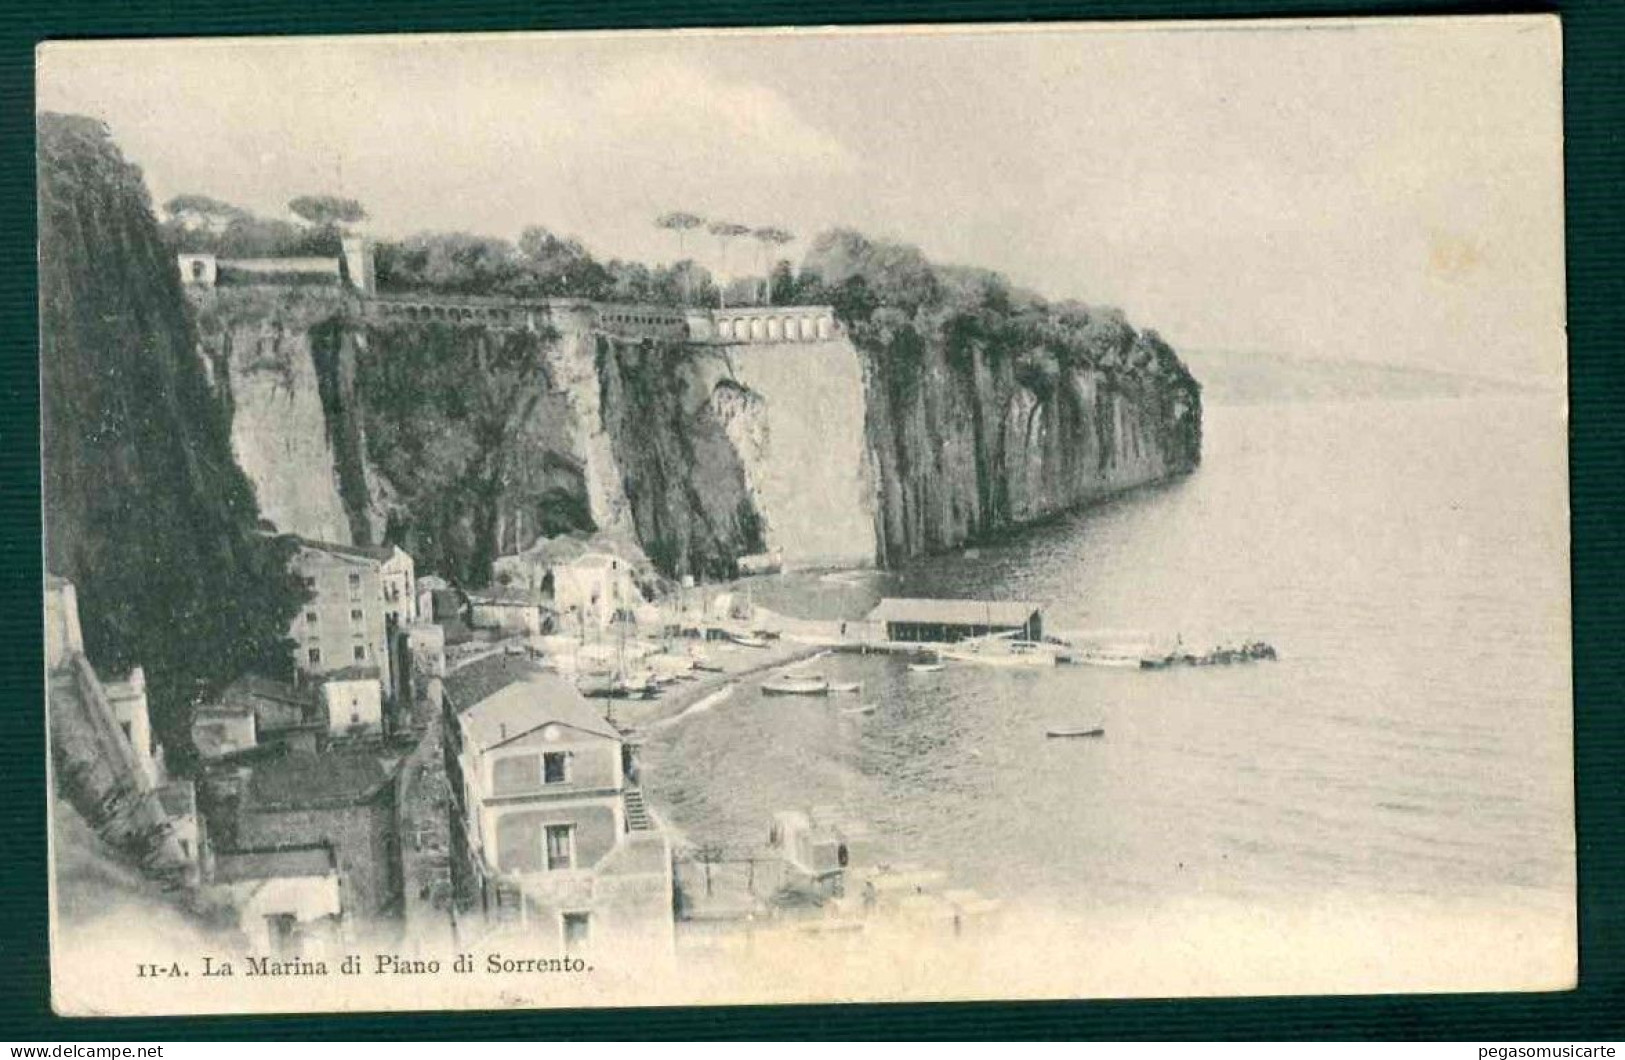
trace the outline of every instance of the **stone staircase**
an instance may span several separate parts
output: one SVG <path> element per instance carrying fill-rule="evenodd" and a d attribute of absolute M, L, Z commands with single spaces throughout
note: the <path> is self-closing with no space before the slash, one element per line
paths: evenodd
<path fill-rule="evenodd" d="M 623 793 L 623 800 L 626 824 L 628 831 L 654 831 L 654 824 L 640 788 L 628 788 Z"/>

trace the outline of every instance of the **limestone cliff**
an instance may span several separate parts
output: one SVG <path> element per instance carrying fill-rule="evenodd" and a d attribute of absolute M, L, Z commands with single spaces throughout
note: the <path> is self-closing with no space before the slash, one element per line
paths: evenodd
<path fill-rule="evenodd" d="M 1124 358 L 1109 365 L 1035 363 L 1031 355 L 1000 355 L 978 342 L 956 348 L 950 340 L 931 341 L 911 332 L 873 335 L 865 382 L 869 440 L 880 492 L 876 521 L 877 552 L 883 563 L 895 563 L 917 554 L 945 549 L 1194 468 L 1200 457 L 1200 392 L 1187 375 L 1153 353 L 1154 338 L 1129 337 Z"/>
<path fill-rule="evenodd" d="M 616 329 L 585 303 L 554 304 L 538 326 L 497 325 L 476 320 L 381 320 L 353 295 L 219 291 L 196 297 L 203 353 L 232 416 L 234 449 L 258 489 L 261 508 L 281 529 L 357 542 L 399 541 L 429 569 L 477 586 L 488 580 L 494 557 L 527 549 L 540 535 L 598 529 L 637 541 L 658 569 L 670 576 L 726 577 L 744 554 L 775 551 L 792 567 L 897 563 L 922 552 L 946 548 L 1196 466 L 1200 445 L 1199 388 L 1156 335 L 1095 323 L 1087 356 L 965 326 L 962 321 L 869 312 L 816 335 L 782 330 L 745 337 Z M 789 307 L 737 313 L 795 315 Z"/>

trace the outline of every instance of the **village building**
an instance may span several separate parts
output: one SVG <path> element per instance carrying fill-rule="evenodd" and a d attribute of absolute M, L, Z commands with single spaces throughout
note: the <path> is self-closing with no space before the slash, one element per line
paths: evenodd
<path fill-rule="evenodd" d="M 450 584 L 443 578 L 437 575 L 426 575 L 416 579 L 417 605 L 417 614 L 420 622 L 432 621 L 442 617 L 448 617 L 460 609 L 460 604 L 454 604 L 452 611 L 443 616 L 437 609 L 435 602 L 437 594 L 451 589 Z"/>
<path fill-rule="evenodd" d="M 292 566 L 313 595 L 292 622 L 289 636 L 295 641 L 294 666 L 314 684 L 326 675 L 359 666 L 377 668 L 383 696 L 393 699 L 399 674 L 394 642 L 395 631 L 417 620 L 412 557 L 397 547 L 355 546 L 301 539 Z"/>
<path fill-rule="evenodd" d="M 329 729 L 318 692 L 310 687 L 246 674 L 228 685 L 217 700 L 194 707 L 191 738 L 201 757 L 208 762 L 261 746 L 280 745 L 313 753 L 325 745 Z"/>
<path fill-rule="evenodd" d="M 311 286 L 348 287 L 368 296 L 376 292 L 376 272 L 373 247 L 370 240 L 358 235 L 347 235 L 342 238 L 342 252 L 338 255 L 320 256 L 247 258 L 221 258 L 211 253 L 185 252 L 176 255 L 182 286 L 207 289 L 222 286 Z"/>
<path fill-rule="evenodd" d="M 353 666 L 327 673 L 320 684 L 320 696 L 324 711 L 327 733 L 332 736 L 380 735 L 383 731 L 384 721 L 379 668 L 371 666 Z"/>
<path fill-rule="evenodd" d="M 543 588 L 551 594 L 554 608 L 562 615 L 579 616 L 585 623 L 604 626 L 632 612 L 645 603 L 644 598 L 633 577 L 631 567 L 618 557 L 604 552 L 588 552 L 570 561 L 554 565 Z"/>
<path fill-rule="evenodd" d="M 162 751 L 150 735 L 144 677 L 138 667 L 126 682 L 104 683 L 84 653 L 75 585 L 63 578 L 47 574 L 45 596 L 47 682 L 46 698 L 56 785 L 103 840 L 135 853 L 147 869 L 163 875 L 183 875 L 194 859 L 176 842 L 176 831 L 155 789 L 162 779 Z"/>
<path fill-rule="evenodd" d="M 240 703 L 222 703 L 218 704 L 200 704 L 192 709 L 191 738 L 198 755 L 206 762 L 226 757 L 257 747 L 259 742 L 257 719 L 252 709 Z"/>
<path fill-rule="evenodd" d="M 443 677 L 446 673 L 446 638 L 444 628 L 437 624 L 421 621 L 406 631 L 406 652 L 411 662 L 414 678 L 420 681 L 433 677 Z"/>
<path fill-rule="evenodd" d="M 288 753 L 254 762 L 239 794 L 229 854 L 323 845 L 330 848 L 339 885 L 340 913 L 351 928 L 398 916 L 402 901 L 401 855 L 396 830 L 396 784 L 374 755 L 336 750 L 320 754 Z M 222 849 L 217 855 L 217 864 L 229 852 Z"/>
<path fill-rule="evenodd" d="M 136 756 L 137 760 L 149 786 L 155 786 L 163 780 L 162 752 L 151 727 L 144 669 L 135 666 L 124 681 L 104 681 L 104 690 L 119 725 Z"/>
<path fill-rule="evenodd" d="M 1011 601 L 995 601 L 883 598 L 868 616 L 869 623 L 884 629 L 884 639 L 896 641 L 949 643 L 969 638 L 994 634 L 1013 634 L 1027 640 L 1042 639 L 1042 611 L 1036 604 Z"/>
<path fill-rule="evenodd" d="M 541 540 L 524 552 L 499 558 L 493 562 L 493 578 L 509 590 L 526 590 L 558 614 L 565 629 L 590 625 L 602 628 L 617 620 L 634 615 L 647 601 L 638 583 L 638 563 L 601 547 L 594 548 L 595 540 L 569 536 Z"/>
<path fill-rule="evenodd" d="M 511 634 L 539 635 L 550 627 L 546 602 L 538 593 L 524 587 L 499 585 L 467 594 L 470 626 L 477 629 L 489 629 Z"/>
<path fill-rule="evenodd" d="M 522 657 L 495 655 L 468 664 L 448 675 L 443 686 L 446 769 L 451 798 L 452 866 L 461 891 L 492 925 L 518 925 L 563 951 L 636 946 L 643 952 L 670 950 L 673 931 L 673 887 L 670 845 L 653 823 L 634 782 L 633 754 L 623 735 L 567 680 Z"/>
<path fill-rule="evenodd" d="M 211 883 L 214 894 L 229 903 L 236 911 L 238 926 L 247 943 L 247 951 L 280 959 L 321 959 L 339 954 L 343 941 L 343 885 L 334 850 L 324 843 L 260 850 L 244 850 L 218 855 Z"/>
<path fill-rule="evenodd" d="M 199 810 L 194 782 L 188 780 L 172 781 L 157 789 L 156 794 L 165 814 L 171 823 L 174 839 L 188 863 L 185 880 L 194 887 L 212 873 L 213 861 L 204 818 Z"/>

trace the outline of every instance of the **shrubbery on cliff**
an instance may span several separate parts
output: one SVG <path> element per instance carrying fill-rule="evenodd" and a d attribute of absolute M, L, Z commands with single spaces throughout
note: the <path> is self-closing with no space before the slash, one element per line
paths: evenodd
<path fill-rule="evenodd" d="M 1034 293 L 1012 287 L 1005 277 L 993 271 L 933 264 L 914 246 L 871 240 L 847 228 L 823 233 L 813 244 L 798 277 L 775 276 L 775 289 L 785 302 L 832 304 L 857 343 L 873 352 L 892 352 L 890 369 L 906 376 L 914 343 L 903 336 L 944 345 L 951 363 L 968 370 L 972 347 L 990 359 L 1013 358 L 1021 382 L 1043 395 L 1064 369 L 1087 368 L 1160 377 L 1194 390 L 1196 383 L 1172 349 L 1153 331 L 1135 331 L 1119 310 L 1072 301 L 1050 303 Z"/>
<path fill-rule="evenodd" d="M 149 675 L 155 728 L 172 753 L 187 753 L 190 700 L 252 668 L 273 672 L 289 664 L 288 624 L 304 600 L 304 589 L 286 569 L 292 544 L 257 534 L 258 512 L 252 486 L 233 461 L 227 423 L 203 376 L 171 251 L 161 237 L 140 172 L 121 157 L 103 124 L 87 118 L 46 113 L 38 119 L 41 343 L 45 538 L 47 567 L 77 583 L 87 654 L 103 673 L 117 674 L 142 664 Z"/>

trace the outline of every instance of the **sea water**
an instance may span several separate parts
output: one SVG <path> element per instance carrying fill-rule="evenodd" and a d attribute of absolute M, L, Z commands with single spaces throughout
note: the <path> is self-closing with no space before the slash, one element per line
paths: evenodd
<path fill-rule="evenodd" d="M 1069 665 L 1035 672 L 953 664 L 938 674 L 913 674 L 898 658 L 839 656 L 818 660 L 830 678 L 864 681 L 862 696 L 765 698 L 749 683 L 728 700 L 649 735 L 643 773 L 653 803 L 690 838 L 744 852 L 763 844 L 774 811 L 821 805 L 867 825 L 884 857 L 918 863 L 1008 902 L 1130 905 L 1210 898 L 1247 903 L 1367 895 L 1454 899 L 1521 891 L 1559 898 L 1573 889 L 1566 476 L 1560 401 L 1552 396 L 1207 408 L 1204 464 L 1196 473 L 955 553 L 924 559 L 899 572 L 758 579 L 756 601 L 809 616 L 859 612 L 881 594 L 1031 600 L 1044 605 L 1047 628 L 1135 631 L 1163 639 L 1259 638 L 1277 646 L 1279 662 L 1148 672 Z M 1104 739 L 1046 739 L 1048 727 L 1098 727 Z M 874 702 L 872 715 L 842 710 Z"/>

